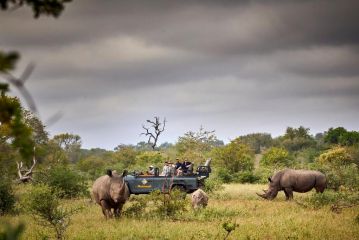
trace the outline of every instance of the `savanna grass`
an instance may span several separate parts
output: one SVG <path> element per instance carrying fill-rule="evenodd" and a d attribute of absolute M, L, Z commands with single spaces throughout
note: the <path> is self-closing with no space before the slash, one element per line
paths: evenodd
<path fill-rule="evenodd" d="M 172 218 L 147 218 L 122 216 L 119 220 L 113 219 L 105 221 L 99 206 L 84 199 L 68 200 L 63 204 L 74 207 L 83 206 L 83 211 L 74 215 L 71 220 L 71 224 L 66 233 L 67 239 L 193 239 L 224 239 L 227 233 L 222 226 L 227 222 L 239 224 L 227 239 L 338 239 L 342 240 L 349 239 L 359 239 L 359 226 L 358 222 L 359 206 L 344 209 L 340 214 L 335 213 L 330 210 L 330 204 L 317 209 L 302 207 L 294 201 L 285 201 L 285 195 L 280 193 L 274 201 L 267 201 L 259 198 L 254 193 L 266 189 L 266 185 L 255 185 L 231 184 L 225 186 L 222 191 L 210 196 L 208 208 L 193 212 L 188 204 L 186 211 Z M 7 215 L 2 219 L 14 225 L 23 222 L 27 226 L 21 239 L 41 239 L 45 236 L 51 236 L 51 233 L 36 224 L 29 215 L 21 213 L 16 216 Z M 295 194 L 294 199 L 300 201 L 304 201 L 314 193 Z M 131 207 L 131 203 L 126 203 L 124 210 Z M 187 202 L 191 201 L 188 195 Z"/>

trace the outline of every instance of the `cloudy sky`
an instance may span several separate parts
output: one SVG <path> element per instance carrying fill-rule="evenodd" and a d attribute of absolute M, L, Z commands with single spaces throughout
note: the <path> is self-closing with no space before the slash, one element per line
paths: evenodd
<path fill-rule="evenodd" d="M 119 1 L 76 0 L 66 5 L 66 9 L 59 19 L 43 17 L 33 20 L 31 11 L 25 8 L 14 11 L 0 12 L 0 48 L 4 50 L 17 50 L 23 55 L 17 70 L 19 75 L 30 61 L 37 65 L 26 85 L 36 102 L 41 118 L 45 122 L 55 114 L 61 112 L 62 118 L 47 127 L 51 135 L 67 132 L 81 135 L 84 149 L 97 147 L 112 149 L 121 143 L 134 144 L 147 139 L 140 135 L 143 122 L 157 116 L 168 121 L 160 142 L 174 142 L 188 130 L 197 131 L 201 125 L 208 130 L 215 130 L 218 137 L 226 142 L 238 136 L 255 132 L 266 132 L 276 136 L 283 134 L 287 126 L 297 127 L 301 125 L 310 128 L 312 134 L 325 131 L 330 127 L 342 126 L 350 130 L 359 130 L 359 1 L 355 0 L 252 1 L 206 0 L 199 1 L 137 0 Z M 19 93 L 12 87 L 14 96 Z"/>

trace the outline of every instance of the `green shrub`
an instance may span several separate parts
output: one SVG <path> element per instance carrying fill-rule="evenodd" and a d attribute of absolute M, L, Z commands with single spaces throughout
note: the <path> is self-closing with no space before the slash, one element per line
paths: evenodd
<path fill-rule="evenodd" d="M 254 175 L 258 178 L 257 183 L 261 183 L 264 184 L 268 183 L 268 177 L 274 176 L 272 175 L 277 171 L 274 169 L 270 168 L 260 167 L 254 171 Z"/>
<path fill-rule="evenodd" d="M 150 198 L 153 203 L 154 207 L 152 211 L 153 215 L 153 216 L 166 217 L 172 217 L 176 215 L 178 215 L 186 211 L 187 201 L 183 196 L 183 192 L 181 190 L 175 189 L 170 192 L 170 194 L 164 194 L 162 193 L 158 190 L 154 191 L 150 194 Z"/>
<path fill-rule="evenodd" d="M 122 213 L 124 216 L 136 218 L 146 217 L 147 215 L 146 208 L 149 201 L 149 200 L 148 196 L 133 196 L 135 197 L 131 197 L 127 205 L 130 205 Z"/>
<path fill-rule="evenodd" d="M 40 183 L 46 184 L 53 188 L 58 190 L 58 196 L 62 198 L 67 198 L 76 197 L 88 194 L 88 187 L 84 177 L 77 172 L 73 170 L 68 167 L 62 166 L 57 166 L 52 168 L 46 172 L 42 172 L 42 174 L 38 176 L 35 180 Z"/>
<path fill-rule="evenodd" d="M 258 181 L 259 179 L 259 177 L 255 175 L 252 171 L 244 171 L 237 174 L 236 174 L 235 178 L 235 182 L 244 183 L 253 183 Z"/>
<path fill-rule="evenodd" d="M 333 205 L 331 206 L 337 205 L 340 207 L 341 205 L 345 206 L 353 204 L 359 204 L 359 199 L 358 194 L 359 193 L 350 191 L 347 189 L 343 188 L 339 191 L 335 191 L 327 190 L 322 193 L 318 193 L 314 192 L 309 197 L 304 200 L 304 203 L 298 203 L 303 205 L 304 206 L 316 209 L 318 209 L 328 205 Z"/>
<path fill-rule="evenodd" d="M 38 184 L 31 188 L 23 197 L 21 204 L 24 209 L 31 214 L 38 223 L 43 226 L 51 228 L 55 231 L 56 235 L 56 239 L 63 239 L 66 230 L 70 223 L 70 218 L 73 214 L 79 210 L 79 208 L 75 209 L 65 209 L 60 206 L 59 196 L 59 192 L 53 189 L 49 186 L 45 184 Z"/>
<path fill-rule="evenodd" d="M 219 190 L 223 189 L 223 182 L 217 177 L 211 177 L 207 179 L 206 178 L 205 183 L 203 189 L 206 193 L 211 193 L 215 191 L 219 191 Z"/>
<path fill-rule="evenodd" d="M 0 215 L 10 212 L 13 210 L 15 202 L 15 197 L 12 189 L 11 182 L 4 179 L 0 179 Z"/>
<path fill-rule="evenodd" d="M 220 180 L 224 183 L 229 183 L 233 181 L 233 175 L 229 170 L 224 168 L 220 168 L 218 172 L 218 176 Z"/>

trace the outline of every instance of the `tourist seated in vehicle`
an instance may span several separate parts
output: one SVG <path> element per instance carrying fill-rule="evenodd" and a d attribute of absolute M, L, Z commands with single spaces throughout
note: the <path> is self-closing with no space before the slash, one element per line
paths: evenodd
<path fill-rule="evenodd" d="M 183 175 L 191 175 L 193 172 L 193 164 L 186 159 L 185 160 L 183 163 L 181 167 L 182 169 Z"/>
<path fill-rule="evenodd" d="M 162 176 L 171 176 L 171 172 L 172 170 L 170 165 L 169 162 L 166 161 L 161 174 L 159 175 Z"/>
<path fill-rule="evenodd" d="M 147 172 L 148 175 L 155 175 L 155 169 L 153 165 L 151 165 L 150 167 L 149 165 L 149 170 Z"/>

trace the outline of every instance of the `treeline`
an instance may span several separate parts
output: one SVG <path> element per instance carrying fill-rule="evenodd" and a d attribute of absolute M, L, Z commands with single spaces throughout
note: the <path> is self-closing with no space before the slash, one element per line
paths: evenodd
<path fill-rule="evenodd" d="M 33 174 L 32 181 L 45 183 L 61 189 L 61 194 L 65 197 L 71 197 L 85 191 L 87 182 L 91 181 L 104 173 L 106 169 L 127 170 L 147 170 L 149 165 L 155 165 L 161 169 L 165 161 L 173 161 L 177 158 L 190 160 L 197 166 L 204 163 L 207 158 L 212 158 L 212 166 L 213 172 L 208 182 L 209 186 L 214 183 L 216 184 L 233 182 L 248 183 L 263 183 L 277 170 L 288 167 L 292 168 L 311 169 L 321 170 L 328 176 L 330 188 L 337 190 L 342 187 L 356 191 L 359 186 L 359 132 L 349 131 L 342 127 L 331 128 L 323 133 L 311 134 L 310 129 L 302 126 L 296 128 L 288 127 L 283 135 L 275 138 L 266 133 L 254 133 L 243 136 L 239 136 L 226 144 L 217 138 L 214 131 L 208 131 L 201 127 L 196 131 L 190 131 L 179 137 L 175 143 L 164 143 L 153 150 L 151 146 L 145 142 L 140 142 L 135 145 L 127 145 L 121 144 L 111 151 L 98 148 L 92 149 L 81 149 L 81 137 L 75 134 L 67 133 L 59 134 L 50 138 L 43 123 L 35 116 L 22 108 L 17 98 L 10 97 L 2 90 L 0 103 L 8 108 L 2 108 L 0 118 L 1 123 L 0 128 L 1 135 L 0 148 L 0 170 L 3 185 L 19 178 L 19 171 L 17 163 L 23 162 L 23 166 L 31 167 L 33 158 L 37 159 Z"/>

